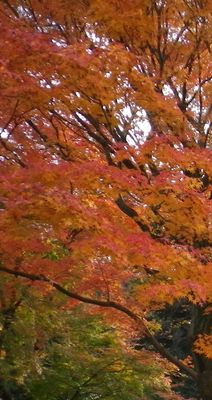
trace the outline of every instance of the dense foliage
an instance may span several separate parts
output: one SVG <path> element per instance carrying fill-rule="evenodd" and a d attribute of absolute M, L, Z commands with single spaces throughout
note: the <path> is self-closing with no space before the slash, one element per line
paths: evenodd
<path fill-rule="evenodd" d="M 212 5 L 210 0 L 124 0 L 72 0 L 1 0 L 0 5 L 1 38 L 0 156 L 1 284 L 1 308 L 2 316 L 1 349 L 2 375 L 0 383 L 3 400 L 16 398 L 37 399 L 139 399 L 176 398 L 167 375 L 175 375 L 174 381 L 185 375 L 197 386 L 202 400 L 210 400 L 212 391 L 211 287 L 211 184 L 212 180 L 211 145 L 211 98 L 210 83 L 211 23 Z M 187 309 L 186 329 L 187 352 L 175 349 L 175 328 L 165 326 L 164 317 L 171 323 L 173 316 L 171 312 L 176 305 Z M 171 344 L 166 345 L 169 332 Z M 142 344 L 135 346 L 139 338 Z"/>

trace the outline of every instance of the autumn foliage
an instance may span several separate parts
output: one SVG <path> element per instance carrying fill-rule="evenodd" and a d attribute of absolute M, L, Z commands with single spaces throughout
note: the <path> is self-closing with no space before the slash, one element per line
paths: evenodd
<path fill-rule="evenodd" d="M 212 164 L 211 149 L 211 58 L 210 53 L 212 4 L 210 0 L 179 0 L 175 1 L 131 0 L 46 1 L 11 0 L 0 3 L 1 30 L 0 43 L 1 96 L 0 101 L 1 150 L 0 163 L 1 279 L 6 279 L 2 297 L 2 310 L 6 307 L 3 299 L 6 293 L 12 304 L 17 300 L 17 290 L 28 290 L 49 298 L 58 292 L 64 294 L 62 309 L 75 311 L 82 301 L 87 318 L 98 315 L 105 318 L 105 323 L 113 327 L 123 340 L 126 352 L 139 336 L 148 341 L 152 356 L 148 356 L 149 365 L 157 358 L 170 373 L 177 370 L 191 377 L 198 385 L 203 400 L 211 400 L 211 302 L 212 296 L 211 273 L 212 212 L 211 203 Z M 177 302 L 185 302 L 192 312 L 191 331 L 188 340 L 194 343 L 190 365 L 172 354 L 161 344 L 157 336 L 159 328 L 156 318 L 157 312 Z"/>

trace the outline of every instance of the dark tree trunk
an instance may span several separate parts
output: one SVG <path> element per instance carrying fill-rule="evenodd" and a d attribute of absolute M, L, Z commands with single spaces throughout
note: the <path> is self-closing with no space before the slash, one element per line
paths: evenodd
<path fill-rule="evenodd" d="M 202 396 L 202 400 L 212 400 L 212 360 L 209 360 L 205 359 L 203 372 L 201 372 L 199 376 L 199 380 L 198 384 L 200 389 L 200 392 Z"/>
<path fill-rule="evenodd" d="M 196 370 L 198 374 L 198 382 L 197 382 L 201 395 L 201 400 L 212 400 L 212 360 L 200 354 L 194 353 L 193 358 Z M 205 308 L 195 307 L 193 313 L 193 328 L 194 340 L 198 335 L 203 334 L 211 335 L 212 331 L 212 315 L 204 314 Z"/>

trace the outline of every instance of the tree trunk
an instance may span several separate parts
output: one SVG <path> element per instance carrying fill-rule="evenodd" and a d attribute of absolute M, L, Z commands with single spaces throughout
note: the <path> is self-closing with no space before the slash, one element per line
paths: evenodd
<path fill-rule="evenodd" d="M 194 353 L 193 358 L 196 370 L 198 373 L 199 378 L 197 383 L 200 391 L 202 400 L 212 400 L 212 360 L 200 354 Z M 212 315 L 204 314 L 205 308 L 195 307 L 193 313 L 193 327 L 194 341 L 198 335 L 203 334 L 211 335 L 212 327 Z"/>
<path fill-rule="evenodd" d="M 198 383 L 200 391 L 202 398 L 202 400 L 212 400 L 212 360 L 209 360 L 209 362 L 206 361 L 204 364 L 204 368 L 203 372 L 200 373 L 199 377 L 199 381 Z"/>

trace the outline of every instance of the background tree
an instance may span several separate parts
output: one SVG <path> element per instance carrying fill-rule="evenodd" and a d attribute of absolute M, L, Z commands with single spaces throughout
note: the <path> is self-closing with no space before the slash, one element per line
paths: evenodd
<path fill-rule="evenodd" d="M 211 1 L 111 1 L 93 0 L 80 2 L 18 1 L 1 1 L 2 52 L 1 61 L 2 80 L 1 111 L 1 180 L 1 224 L 4 235 L 1 242 L 2 273 L 17 276 L 36 282 L 42 293 L 57 289 L 72 299 L 70 305 L 76 300 L 102 307 L 97 310 L 120 330 L 127 330 L 126 335 L 132 341 L 132 334 L 145 336 L 162 356 L 197 382 L 203 400 L 209 400 L 211 395 L 211 284 L 211 224 L 211 157 L 210 148 L 211 114 L 210 81 Z M 154 320 L 155 312 L 185 298 L 191 309 L 192 321 L 188 339 L 193 342 L 192 365 L 187 365 L 163 347 L 154 335 L 159 326 Z M 103 310 L 116 309 L 114 314 Z"/>
<path fill-rule="evenodd" d="M 148 352 L 139 359 L 135 351 L 128 349 L 123 344 L 123 339 L 117 336 L 114 330 L 104 324 L 101 317 L 86 313 L 82 306 L 68 311 L 64 305 L 64 299 L 57 295 L 43 296 L 35 287 L 23 288 L 19 285 L 15 294 L 19 301 L 9 298 L 1 314 L 1 369 L 0 392 L 3 399 L 29 400 L 38 399 L 79 399 L 103 398 L 120 399 L 138 399 L 142 397 L 148 399 L 155 399 L 164 393 L 169 396 L 169 381 L 165 377 L 157 361 L 151 366 L 147 361 L 149 357 Z M 11 282 L 7 277 L 1 289 L 2 294 Z"/>

